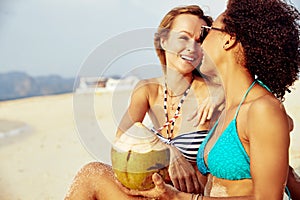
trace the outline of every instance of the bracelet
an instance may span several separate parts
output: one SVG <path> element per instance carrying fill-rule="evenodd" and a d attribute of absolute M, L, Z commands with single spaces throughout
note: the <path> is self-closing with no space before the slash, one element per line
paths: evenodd
<path fill-rule="evenodd" d="M 198 200 L 198 199 L 200 195 L 200 200 L 203 200 L 203 195 L 201 194 L 197 194 L 194 198 L 194 200 Z M 195 194 L 192 194 L 192 198 L 194 195 Z"/>
<path fill-rule="evenodd" d="M 200 200 L 203 200 L 203 195 L 201 193 Z"/>
<path fill-rule="evenodd" d="M 194 200 L 194 194 L 192 192 L 191 197 L 191 199 L 189 200 Z"/>

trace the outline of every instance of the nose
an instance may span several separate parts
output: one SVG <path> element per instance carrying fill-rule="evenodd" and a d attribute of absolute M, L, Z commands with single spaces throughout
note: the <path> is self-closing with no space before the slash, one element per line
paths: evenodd
<path fill-rule="evenodd" d="M 196 49 L 199 44 L 198 43 L 198 42 L 193 39 L 192 40 L 191 38 L 187 44 L 187 51 L 190 52 L 195 52 Z"/>

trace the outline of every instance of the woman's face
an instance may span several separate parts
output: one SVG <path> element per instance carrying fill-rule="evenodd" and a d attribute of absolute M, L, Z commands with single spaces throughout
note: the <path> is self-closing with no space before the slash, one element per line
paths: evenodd
<path fill-rule="evenodd" d="M 224 62 L 224 60 L 222 60 L 224 51 L 223 47 L 224 39 L 223 41 L 224 35 L 225 33 L 219 30 L 214 29 L 210 29 L 209 32 L 204 40 L 202 44 L 203 55 L 203 60 L 201 65 L 200 68 L 201 73 L 202 73 L 208 76 L 216 76 L 218 73 L 218 67 L 220 63 Z M 223 20 L 223 16 L 222 14 L 213 22 L 212 27 L 219 29 L 223 29 L 224 24 L 223 26 L 222 18 Z"/>
<path fill-rule="evenodd" d="M 167 38 L 161 40 L 162 46 L 165 50 L 166 60 L 167 67 L 171 69 L 176 70 L 183 74 L 191 73 L 194 69 L 196 67 L 201 63 L 202 57 L 201 45 L 199 41 L 200 33 L 202 25 L 206 25 L 206 22 L 197 16 L 189 14 L 182 14 L 177 16 L 173 22 L 172 26 Z"/>

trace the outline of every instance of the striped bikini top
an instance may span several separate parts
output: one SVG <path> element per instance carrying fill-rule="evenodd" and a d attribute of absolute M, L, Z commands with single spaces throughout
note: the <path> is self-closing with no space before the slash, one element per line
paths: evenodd
<path fill-rule="evenodd" d="M 201 130 L 203 131 L 198 131 L 194 132 L 181 134 L 173 138 L 168 139 L 168 138 L 163 137 L 160 133 L 156 132 L 155 133 L 160 140 L 167 144 L 172 145 L 177 148 L 188 161 L 192 162 L 196 162 L 197 158 L 197 154 L 199 147 L 204 140 L 208 133 L 208 130 Z"/>
<path fill-rule="evenodd" d="M 189 133 L 181 134 L 173 138 L 172 138 L 176 119 L 180 116 L 180 110 L 183 103 L 189 92 L 194 79 L 194 77 L 193 76 L 191 82 L 188 87 L 183 94 L 183 95 L 180 100 L 174 115 L 172 118 L 169 117 L 167 107 L 167 100 L 168 92 L 167 87 L 167 83 L 165 80 L 164 95 L 164 105 L 165 119 L 166 121 L 164 125 L 158 129 L 153 128 L 151 129 L 157 136 L 160 140 L 167 144 L 172 145 L 178 149 L 187 160 L 192 162 L 196 162 L 198 149 L 200 145 L 207 135 L 208 134 L 208 130 L 198 131 Z M 170 132 L 168 128 L 167 131 L 167 138 L 161 135 L 160 131 L 165 128 L 169 127 L 170 125 Z"/>

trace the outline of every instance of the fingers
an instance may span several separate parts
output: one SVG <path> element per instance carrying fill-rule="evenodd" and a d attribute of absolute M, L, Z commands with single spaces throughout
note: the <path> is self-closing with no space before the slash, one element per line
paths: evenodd
<path fill-rule="evenodd" d="M 189 178 L 188 177 L 184 177 L 179 179 L 179 183 L 180 191 L 187 192 L 187 184 L 191 185 L 189 181 L 188 182 Z"/>
<path fill-rule="evenodd" d="M 198 110 L 198 117 L 197 117 L 198 119 L 197 124 L 193 124 L 197 126 L 200 124 L 201 125 L 205 124 L 206 121 L 211 119 L 211 117 L 214 111 L 214 106 L 209 104 L 205 104 L 207 105 L 201 105 L 199 109 Z"/>
<path fill-rule="evenodd" d="M 180 159 L 177 162 L 170 166 L 169 171 L 171 180 L 175 188 L 183 192 L 196 192 L 200 191 L 200 186 L 201 188 L 199 181 L 198 181 L 196 173 L 193 167 L 187 161 Z"/>
<path fill-rule="evenodd" d="M 152 175 L 152 179 L 155 185 L 158 189 L 163 189 L 164 188 L 164 184 L 165 184 L 162 177 L 157 173 L 155 173 Z"/>
<path fill-rule="evenodd" d="M 207 120 L 210 120 L 212 117 L 213 113 L 215 109 L 215 107 L 210 107 L 209 110 L 207 117 Z"/>
<path fill-rule="evenodd" d="M 189 193 L 193 193 L 191 192 L 196 193 L 200 193 L 201 191 L 201 185 L 197 177 L 197 175 L 193 176 L 192 175 L 192 179 L 194 187 L 195 188 L 193 188 L 189 190 L 188 191 Z M 192 190 L 193 189 L 193 192 Z"/>
<path fill-rule="evenodd" d="M 196 110 L 190 114 L 187 119 L 189 121 L 193 120 L 197 115 L 198 114 L 198 110 Z"/>
<path fill-rule="evenodd" d="M 202 111 L 203 113 L 203 108 L 201 105 L 199 108 L 195 110 L 189 118 L 188 121 L 192 121 L 193 119 L 194 123 L 193 121 L 193 126 L 196 127 L 199 125 L 201 119 Z"/>
<path fill-rule="evenodd" d="M 180 175 L 181 173 L 181 176 L 180 177 L 176 176 L 172 176 L 171 180 L 174 187 L 178 190 L 183 192 L 187 192 L 187 188 L 186 185 L 191 183 L 187 183 L 186 180 L 186 176 L 182 174 L 184 174 L 185 173 L 181 171 Z"/>
<path fill-rule="evenodd" d="M 191 114 L 188 119 L 188 121 L 194 120 L 193 126 L 196 127 L 199 125 L 201 125 L 205 124 L 206 121 L 211 119 L 213 113 L 215 109 L 215 104 L 211 102 L 211 99 L 207 98 L 202 103 L 198 108 L 198 109 Z"/>
<path fill-rule="evenodd" d="M 179 183 L 179 179 L 178 181 L 179 177 L 178 174 L 180 173 L 179 168 L 179 163 L 174 163 L 170 165 L 169 168 L 169 172 L 170 178 L 172 183 L 175 188 L 181 191 L 180 185 Z"/>
<path fill-rule="evenodd" d="M 186 174 L 180 179 L 179 180 L 180 191 L 191 193 L 199 193 L 201 188 L 201 186 L 198 180 L 196 173 L 189 173 L 191 174 Z M 190 172 L 194 172 L 194 169 L 191 169 Z"/>
<path fill-rule="evenodd" d="M 204 110 L 203 108 L 202 115 L 199 117 L 201 118 L 200 123 L 200 125 L 203 125 L 207 119 L 208 111 L 206 107 Z"/>
<path fill-rule="evenodd" d="M 133 196 L 142 196 L 147 197 L 153 199 L 160 199 L 160 196 L 164 196 L 163 195 L 166 191 L 167 186 L 166 185 L 163 179 L 158 173 L 154 173 L 152 176 L 152 179 L 154 183 L 155 187 L 151 189 L 147 190 L 132 190 L 128 189 L 126 190 L 122 190 L 127 194 Z"/>
<path fill-rule="evenodd" d="M 197 175 L 189 175 L 184 177 L 183 177 L 174 181 L 174 183 L 173 183 L 175 188 L 183 192 L 193 193 L 200 192 L 201 187 L 199 182 L 196 176 Z"/>
<path fill-rule="evenodd" d="M 186 191 L 183 192 L 189 192 L 190 193 L 194 191 L 195 190 L 194 183 L 192 179 L 194 178 L 191 177 L 187 177 L 189 178 L 185 180 L 186 182 L 185 181 L 186 185 Z"/>
<path fill-rule="evenodd" d="M 196 127 L 200 124 L 200 119 L 201 121 L 200 116 L 202 115 L 197 114 L 197 115 L 194 121 L 193 126 Z"/>

